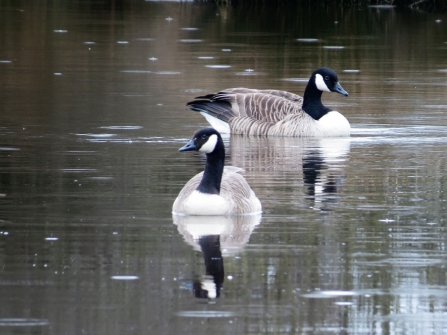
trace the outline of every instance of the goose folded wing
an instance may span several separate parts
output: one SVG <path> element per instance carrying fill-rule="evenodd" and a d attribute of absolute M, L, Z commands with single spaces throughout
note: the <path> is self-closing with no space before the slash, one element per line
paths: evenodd
<path fill-rule="evenodd" d="M 234 117 L 248 117 L 265 122 L 274 123 L 283 119 L 288 115 L 298 113 L 301 109 L 301 105 L 285 98 L 270 94 L 260 93 L 250 93 L 246 94 L 242 93 L 233 93 L 229 94 L 220 94 L 216 95 L 213 101 L 225 101 L 231 104 L 231 112 Z"/>

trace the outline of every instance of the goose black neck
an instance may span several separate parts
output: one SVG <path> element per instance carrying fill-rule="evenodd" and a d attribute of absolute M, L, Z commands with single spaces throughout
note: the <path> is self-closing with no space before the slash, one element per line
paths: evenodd
<path fill-rule="evenodd" d="M 207 153 L 206 164 L 202 179 L 197 189 L 200 192 L 210 194 L 220 194 L 220 189 L 223 171 L 224 169 L 225 152 L 224 145 L 221 139 L 219 139 L 213 152 L 208 154 Z"/>
<path fill-rule="evenodd" d="M 332 110 L 323 105 L 321 101 L 321 97 L 323 92 L 318 89 L 315 84 L 315 77 L 311 77 L 307 86 L 304 93 L 302 109 L 314 119 L 318 120 L 329 112 Z"/>

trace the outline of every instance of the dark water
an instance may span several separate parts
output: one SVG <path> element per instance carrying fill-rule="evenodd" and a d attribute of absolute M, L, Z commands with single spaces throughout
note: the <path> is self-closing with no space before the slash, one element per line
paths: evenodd
<path fill-rule="evenodd" d="M 447 182 L 447 43 L 447 15 L 373 8 L 352 9 L 249 6 L 232 7 L 198 3 L 148 2 L 113 3 L 106 5 L 96 2 L 8 2 L 0 4 L 0 334 L 446 334 L 447 292 L 446 264 Z M 226 137 L 227 163 L 245 168 L 245 176 L 260 199 L 265 210 L 261 218 L 228 219 L 208 218 L 172 218 L 171 206 L 183 184 L 203 168 L 204 158 L 194 154 L 177 152 L 194 131 L 207 123 L 201 116 L 186 110 L 184 104 L 195 96 L 229 87 L 277 88 L 302 93 L 311 72 L 322 65 L 336 70 L 349 98 L 324 93 L 323 102 L 345 114 L 354 131 L 350 139 L 299 139 Z"/>

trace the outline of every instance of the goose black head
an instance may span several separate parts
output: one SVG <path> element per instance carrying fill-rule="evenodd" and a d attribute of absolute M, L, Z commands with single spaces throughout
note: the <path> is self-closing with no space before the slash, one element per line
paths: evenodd
<path fill-rule="evenodd" d="M 322 67 L 318 69 L 311 75 L 311 81 L 313 78 L 316 88 L 321 91 L 331 92 L 335 92 L 343 95 L 348 97 L 348 93 L 342 88 L 343 87 L 339 84 L 337 74 L 331 69 Z"/>
<path fill-rule="evenodd" d="M 195 133 L 190 141 L 186 145 L 179 149 L 179 152 L 190 151 L 198 151 L 203 153 L 210 154 L 214 152 L 216 148 L 222 143 L 221 135 L 213 128 L 204 128 L 200 129 Z"/>

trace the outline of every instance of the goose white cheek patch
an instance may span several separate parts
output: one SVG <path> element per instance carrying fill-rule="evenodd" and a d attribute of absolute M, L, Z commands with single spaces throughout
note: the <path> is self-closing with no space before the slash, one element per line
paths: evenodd
<path fill-rule="evenodd" d="M 324 81 L 322 76 L 320 74 L 316 74 L 315 79 L 315 83 L 317 87 L 320 91 L 323 91 L 330 92 L 330 91 Z"/>
<path fill-rule="evenodd" d="M 210 153 L 214 150 L 218 139 L 217 135 L 213 134 L 208 138 L 207 142 L 204 143 L 199 150 L 199 152 L 206 153 Z"/>

